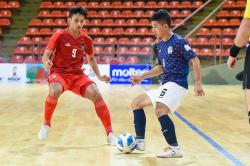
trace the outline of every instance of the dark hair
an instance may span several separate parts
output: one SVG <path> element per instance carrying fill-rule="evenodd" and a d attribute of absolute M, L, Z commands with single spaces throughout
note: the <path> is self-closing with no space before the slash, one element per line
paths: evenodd
<path fill-rule="evenodd" d="M 75 6 L 69 9 L 69 17 L 70 19 L 73 15 L 78 14 L 82 15 L 86 18 L 88 14 L 88 13 L 87 9 L 81 6 Z"/>
<path fill-rule="evenodd" d="M 167 10 L 161 9 L 159 10 L 153 14 L 152 18 L 151 16 L 151 21 L 156 21 L 166 24 L 170 27 L 171 27 L 171 18 Z"/>

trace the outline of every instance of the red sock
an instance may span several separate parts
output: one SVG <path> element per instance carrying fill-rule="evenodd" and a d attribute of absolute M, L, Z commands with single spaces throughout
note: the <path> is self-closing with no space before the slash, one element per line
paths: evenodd
<path fill-rule="evenodd" d="M 57 100 L 59 100 L 55 97 L 48 95 L 45 102 L 45 106 L 44 119 L 44 125 L 46 125 L 50 126 L 51 124 L 51 119 L 54 111 L 57 104 Z"/>
<path fill-rule="evenodd" d="M 112 133 L 112 128 L 110 115 L 109 110 L 102 97 L 100 97 L 100 98 L 96 100 L 94 104 L 95 104 L 95 109 L 98 116 L 102 122 L 103 125 L 106 131 L 107 136 L 111 131 Z"/>

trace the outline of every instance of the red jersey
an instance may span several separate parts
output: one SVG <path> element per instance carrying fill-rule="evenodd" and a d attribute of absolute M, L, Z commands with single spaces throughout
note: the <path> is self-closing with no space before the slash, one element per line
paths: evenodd
<path fill-rule="evenodd" d="M 57 31 L 57 32 L 53 34 L 48 43 L 47 48 L 48 49 L 52 51 L 53 51 L 53 55 L 51 58 L 53 64 L 50 69 L 50 74 L 54 73 L 69 74 L 83 74 L 82 66 L 83 64 L 83 57 L 87 54 L 91 56 L 93 56 L 93 46 L 92 39 L 86 34 L 82 32 L 76 37 L 73 36 L 68 29 L 64 29 L 64 30 Z"/>

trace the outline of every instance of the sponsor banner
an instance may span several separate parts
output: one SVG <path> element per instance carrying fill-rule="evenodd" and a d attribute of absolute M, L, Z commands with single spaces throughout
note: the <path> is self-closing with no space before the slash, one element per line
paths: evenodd
<path fill-rule="evenodd" d="M 48 73 L 49 72 L 45 71 L 43 64 L 27 64 L 27 83 L 47 83 Z"/>
<path fill-rule="evenodd" d="M 149 65 L 110 65 L 110 75 L 112 79 L 111 80 L 111 84 L 131 84 L 130 77 L 132 75 L 140 75 L 145 72 L 150 70 L 151 68 L 151 66 Z M 151 84 L 152 80 L 153 79 L 149 78 L 142 81 L 141 84 Z"/>
<path fill-rule="evenodd" d="M 94 72 L 88 64 L 84 64 L 83 66 L 84 72 L 88 77 L 96 83 L 99 88 L 108 86 L 110 84 L 99 80 L 96 76 Z M 100 64 L 98 65 L 101 75 L 105 75 L 109 76 L 110 70 L 110 65 L 108 64 Z"/>
<path fill-rule="evenodd" d="M 14 64 L 2 63 L 4 64 L 0 64 L 0 83 L 26 83 L 26 64 Z"/>

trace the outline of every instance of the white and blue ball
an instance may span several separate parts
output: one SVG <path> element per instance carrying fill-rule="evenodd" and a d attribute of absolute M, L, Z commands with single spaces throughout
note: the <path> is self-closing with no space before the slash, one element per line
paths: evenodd
<path fill-rule="evenodd" d="M 128 133 L 126 133 L 119 135 L 119 136 L 117 140 L 117 144 L 116 142 L 117 149 L 123 153 L 131 153 L 136 147 L 136 142 L 134 137 L 132 137 L 134 136 Z"/>

